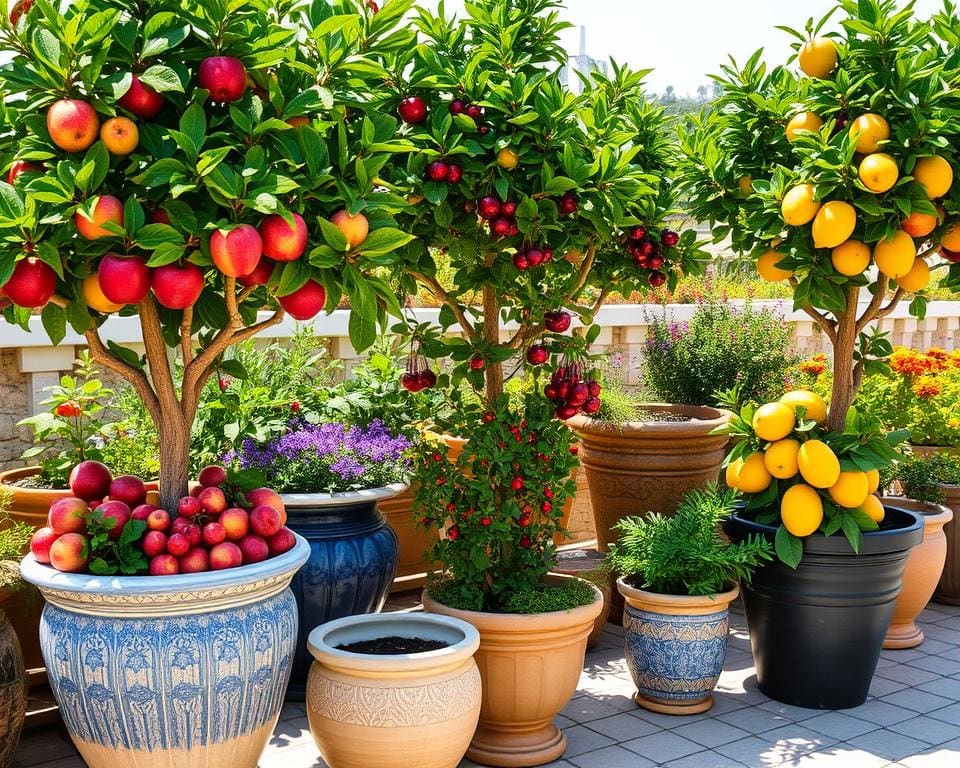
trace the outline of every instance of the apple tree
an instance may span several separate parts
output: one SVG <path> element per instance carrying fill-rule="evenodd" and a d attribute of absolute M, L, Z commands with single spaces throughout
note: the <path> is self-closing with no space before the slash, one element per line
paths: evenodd
<path fill-rule="evenodd" d="M 0 70 L 5 101 L 0 121 L 0 157 L 7 172 L 0 186 L 0 299 L 6 320 L 26 327 L 36 311 L 55 345 L 64 338 L 67 326 L 84 336 L 94 360 L 132 382 L 158 427 L 161 453 L 161 491 L 169 509 L 187 491 L 189 434 L 204 383 L 217 368 L 243 375 L 223 352 L 289 315 L 302 321 L 336 307 L 344 297 L 363 309 L 349 329 L 359 349 L 370 344 L 377 322 L 400 311 L 394 291 L 375 272 L 386 257 L 412 239 L 395 226 L 394 216 L 406 202 L 375 182 L 390 157 L 398 119 L 372 110 L 370 91 L 379 85 L 376 57 L 410 49 L 415 33 L 400 22 L 412 2 L 398 0 L 381 11 L 360 0 L 268 1 L 184 0 L 82 0 L 58 3 L 25 0 L 9 14 L 0 11 L 0 48 L 10 59 Z M 110 340 L 110 317 L 137 316 L 146 354 Z"/>

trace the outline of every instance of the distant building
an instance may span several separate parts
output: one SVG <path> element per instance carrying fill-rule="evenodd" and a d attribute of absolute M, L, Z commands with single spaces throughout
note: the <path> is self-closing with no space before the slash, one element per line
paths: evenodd
<path fill-rule="evenodd" d="M 561 72 L 561 80 L 575 93 L 580 93 L 582 89 L 580 80 L 576 73 L 588 74 L 595 71 L 608 74 L 608 61 L 591 58 L 586 52 L 586 32 L 585 27 L 581 25 L 580 30 L 579 52 L 575 55 L 570 54 L 566 65 Z"/>

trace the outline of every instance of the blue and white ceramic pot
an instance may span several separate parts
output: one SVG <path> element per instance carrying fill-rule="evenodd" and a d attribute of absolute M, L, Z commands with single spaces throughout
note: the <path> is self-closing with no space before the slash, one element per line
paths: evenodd
<path fill-rule="evenodd" d="M 300 622 L 288 698 L 301 701 L 305 698 L 307 677 L 313 660 L 307 646 L 307 636 L 312 629 L 331 620 L 354 615 L 379 612 L 385 603 L 397 569 L 398 559 L 398 540 L 376 503 L 403 493 L 407 486 L 399 484 L 359 491 L 328 494 L 287 494 L 282 496 L 288 515 L 287 526 L 309 541 L 310 553 L 308 561 L 293 580 L 291 587 L 297 600 Z"/>
<path fill-rule="evenodd" d="M 254 768 L 277 722 L 291 666 L 298 623 L 296 605 L 288 584 L 309 555 L 308 543 L 299 537 L 294 548 L 281 556 L 236 569 L 165 577 L 107 577 L 59 572 L 27 556 L 20 565 L 23 578 L 38 587 L 46 600 L 41 620 L 40 642 L 51 686 L 73 742 L 90 768 L 209 768 L 215 766 Z"/>
<path fill-rule="evenodd" d="M 718 681 L 724 665 L 727 642 L 729 605 L 740 594 L 737 586 L 721 594 L 702 596 L 670 595 L 636 589 L 620 578 L 617 583 L 618 590 L 625 600 L 623 619 L 626 662 L 639 691 L 634 698 L 639 705 L 651 711 L 670 714 L 696 714 L 707 710 L 713 705 L 712 692 Z"/>

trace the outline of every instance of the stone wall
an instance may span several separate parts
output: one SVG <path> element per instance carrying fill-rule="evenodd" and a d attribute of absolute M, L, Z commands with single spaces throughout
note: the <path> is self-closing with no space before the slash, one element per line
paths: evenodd
<path fill-rule="evenodd" d="M 0 349 L 0 470 L 19 465 L 18 458 L 24 449 L 30 445 L 31 432 L 28 428 L 15 426 L 19 420 L 29 415 L 28 396 L 30 388 L 29 375 L 21 373 L 19 368 L 17 351 L 12 349 Z"/>

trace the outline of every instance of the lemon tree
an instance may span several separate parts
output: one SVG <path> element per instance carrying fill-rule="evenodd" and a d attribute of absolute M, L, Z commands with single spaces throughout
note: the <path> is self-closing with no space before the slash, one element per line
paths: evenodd
<path fill-rule="evenodd" d="M 729 238 L 735 251 L 751 256 L 762 278 L 792 284 L 795 307 L 812 316 L 834 347 L 833 389 L 827 427 L 837 434 L 848 429 L 846 414 L 865 371 L 891 352 L 888 342 L 868 328 L 906 299 L 911 313 L 922 318 L 926 305 L 924 290 L 935 276 L 945 285 L 960 285 L 960 132 L 960 96 L 955 86 L 960 76 L 960 21 L 953 3 L 929 20 L 920 20 L 891 0 L 841 0 L 828 16 L 800 31 L 780 28 L 796 38 L 794 59 L 768 67 L 758 51 L 742 67 L 732 60 L 715 79 L 723 93 L 709 113 L 692 122 L 684 138 L 682 178 L 693 216 L 714 224 L 717 242 Z"/>

